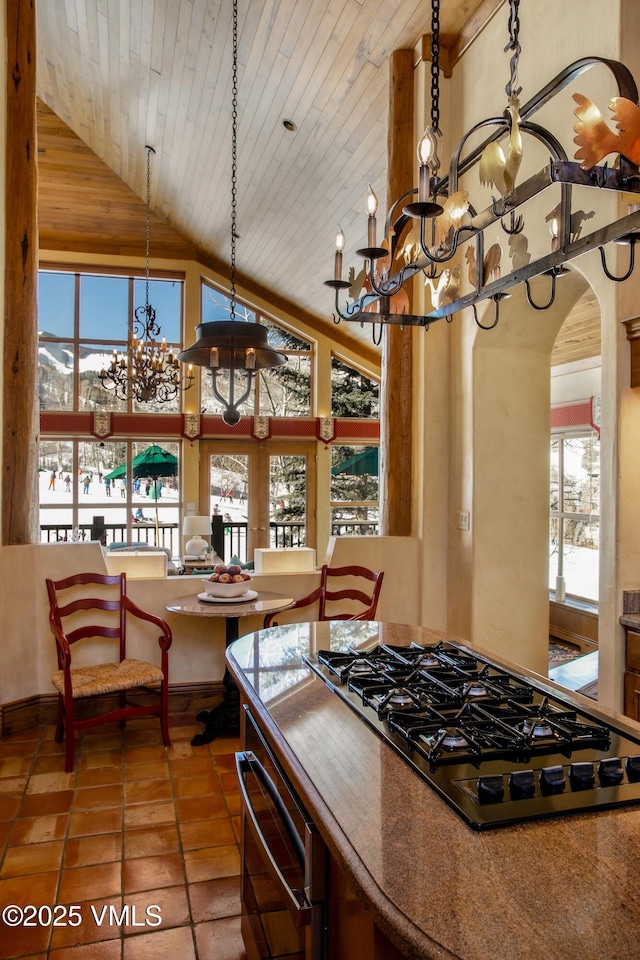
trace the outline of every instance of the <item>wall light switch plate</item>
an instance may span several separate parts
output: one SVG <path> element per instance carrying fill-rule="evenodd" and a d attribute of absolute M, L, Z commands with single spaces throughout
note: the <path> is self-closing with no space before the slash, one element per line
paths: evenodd
<path fill-rule="evenodd" d="M 470 530 L 470 511 L 461 511 L 457 513 L 457 527 L 462 530 Z"/>

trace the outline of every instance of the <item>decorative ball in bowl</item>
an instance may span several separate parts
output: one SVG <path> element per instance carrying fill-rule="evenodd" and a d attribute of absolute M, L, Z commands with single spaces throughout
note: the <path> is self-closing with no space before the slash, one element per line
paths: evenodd
<path fill-rule="evenodd" d="M 205 592 L 213 596 L 232 599 L 243 595 L 251 588 L 251 576 L 247 573 L 243 573 L 240 567 L 234 564 L 227 566 L 222 564 L 215 567 L 214 571 L 209 578 L 202 579 Z"/>

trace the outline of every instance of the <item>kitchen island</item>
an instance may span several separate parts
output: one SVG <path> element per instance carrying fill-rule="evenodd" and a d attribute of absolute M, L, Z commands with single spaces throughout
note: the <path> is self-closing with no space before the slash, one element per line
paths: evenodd
<path fill-rule="evenodd" d="M 316 624 L 296 624 L 250 634 L 235 642 L 227 652 L 229 667 L 246 701 L 319 829 L 338 872 L 333 874 L 332 885 L 355 891 L 374 927 L 390 948 L 379 955 L 438 960 L 491 960 L 517 957 L 521 960 L 633 960 L 640 955 L 640 805 L 548 818 L 475 831 L 303 661 L 303 656 L 323 649 L 364 648 L 383 642 L 391 645 L 434 644 L 450 638 L 441 632 L 403 625 L 337 622 Z M 370 956 L 357 934 L 344 953 L 335 941 L 332 960 Z M 349 927 L 338 900 L 330 910 L 334 931 Z M 639 727 L 617 716 L 616 725 L 637 738 Z M 564 697 L 580 709 L 590 702 L 574 694 Z M 533 677 L 551 692 L 558 689 L 548 681 Z M 522 678 L 532 674 L 507 665 Z"/>

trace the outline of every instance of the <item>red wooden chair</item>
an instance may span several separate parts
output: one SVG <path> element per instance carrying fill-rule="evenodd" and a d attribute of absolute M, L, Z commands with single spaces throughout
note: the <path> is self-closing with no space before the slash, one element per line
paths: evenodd
<path fill-rule="evenodd" d="M 126 595 L 126 577 L 124 573 L 112 576 L 90 573 L 83 573 L 58 581 L 46 580 L 50 606 L 49 624 L 56 640 L 58 668 L 52 675 L 52 682 L 58 693 L 58 713 L 55 739 L 60 743 L 66 733 L 66 771 L 71 772 L 74 766 L 75 732 L 104 723 L 151 715 L 159 716 L 163 741 L 166 746 L 170 745 L 168 726 L 168 651 L 172 642 L 171 629 L 164 620 L 137 607 Z M 157 626 L 162 632 L 158 639 L 160 650 L 160 665 L 126 657 L 126 627 L 128 614 Z M 117 660 L 72 667 L 72 646 L 79 641 L 92 638 L 115 641 L 118 645 Z M 103 711 L 80 720 L 76 716 L 75 701 L 84 698 L 98 698 L 106 696 L 109 702 Z M 133 703 L 127 700 L 127 691 L 155 686 L 153 701 L 145 703 Z M 118 706 L 113 706 L 112 694 L 117 694 Z M 86 659 L 82 650 L 83 665 Z"/>
<path fill-rule="evenodd" d="M 329 568 L 326 564 L 322 567 L 320 585 L 312 593 L 297 601 L 283 613 L 288 613 L 300 608 L 318 603 L 318 615 L 313 617 L 314 620 L 374 620 L 384 575 L 383 571 L 375 572 L 361 566 L 354 565 L 335 568 Z M 354 577 L 361 578 L 374 585 L 369 591 L 352 585 L 344 586 L 340 589 L 331 589 L 328 581 L 346 577 Z M 283 614 L 273 613 L 266 616 L 264 620 L 264 628 L 278 625 Z M 363 605 L 365 609 L 358 609 L 357 604 Z M 345 601 L 349 602 L 345 611 Z"/>

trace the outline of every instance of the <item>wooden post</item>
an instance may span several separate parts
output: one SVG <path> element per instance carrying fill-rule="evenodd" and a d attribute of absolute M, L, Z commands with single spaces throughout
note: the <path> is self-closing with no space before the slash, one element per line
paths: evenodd
<path fill-rule="evenodd" d="M 386 325 L 383 340 L 381 422 L 381 472 L 380 477 L 381 533 L 390 536 L 411 536 L 412 528 L 412 375 L 413 355 L 411 326 L 402 330 L 398 325 Z M 414 143 L 413 128 L 414 98 L 414 51 L 401 49 L 393 52 L 390 58 L 388 135 L 388 205 L 413 186 L 414 174 Z M 411 292 L 409 289 L 409 312 L 411 312 Z"/>
<path fill-rule="evenodd" d="M 2 543 L 6 545 L 38 542 L 38 441 L 37 344 L 37 242 L 36 63 L 35 0 L 6 0 L 7 68 L 7 92 L 5 187 L 5 299 L 3 387 L 2 506 Z"/>

